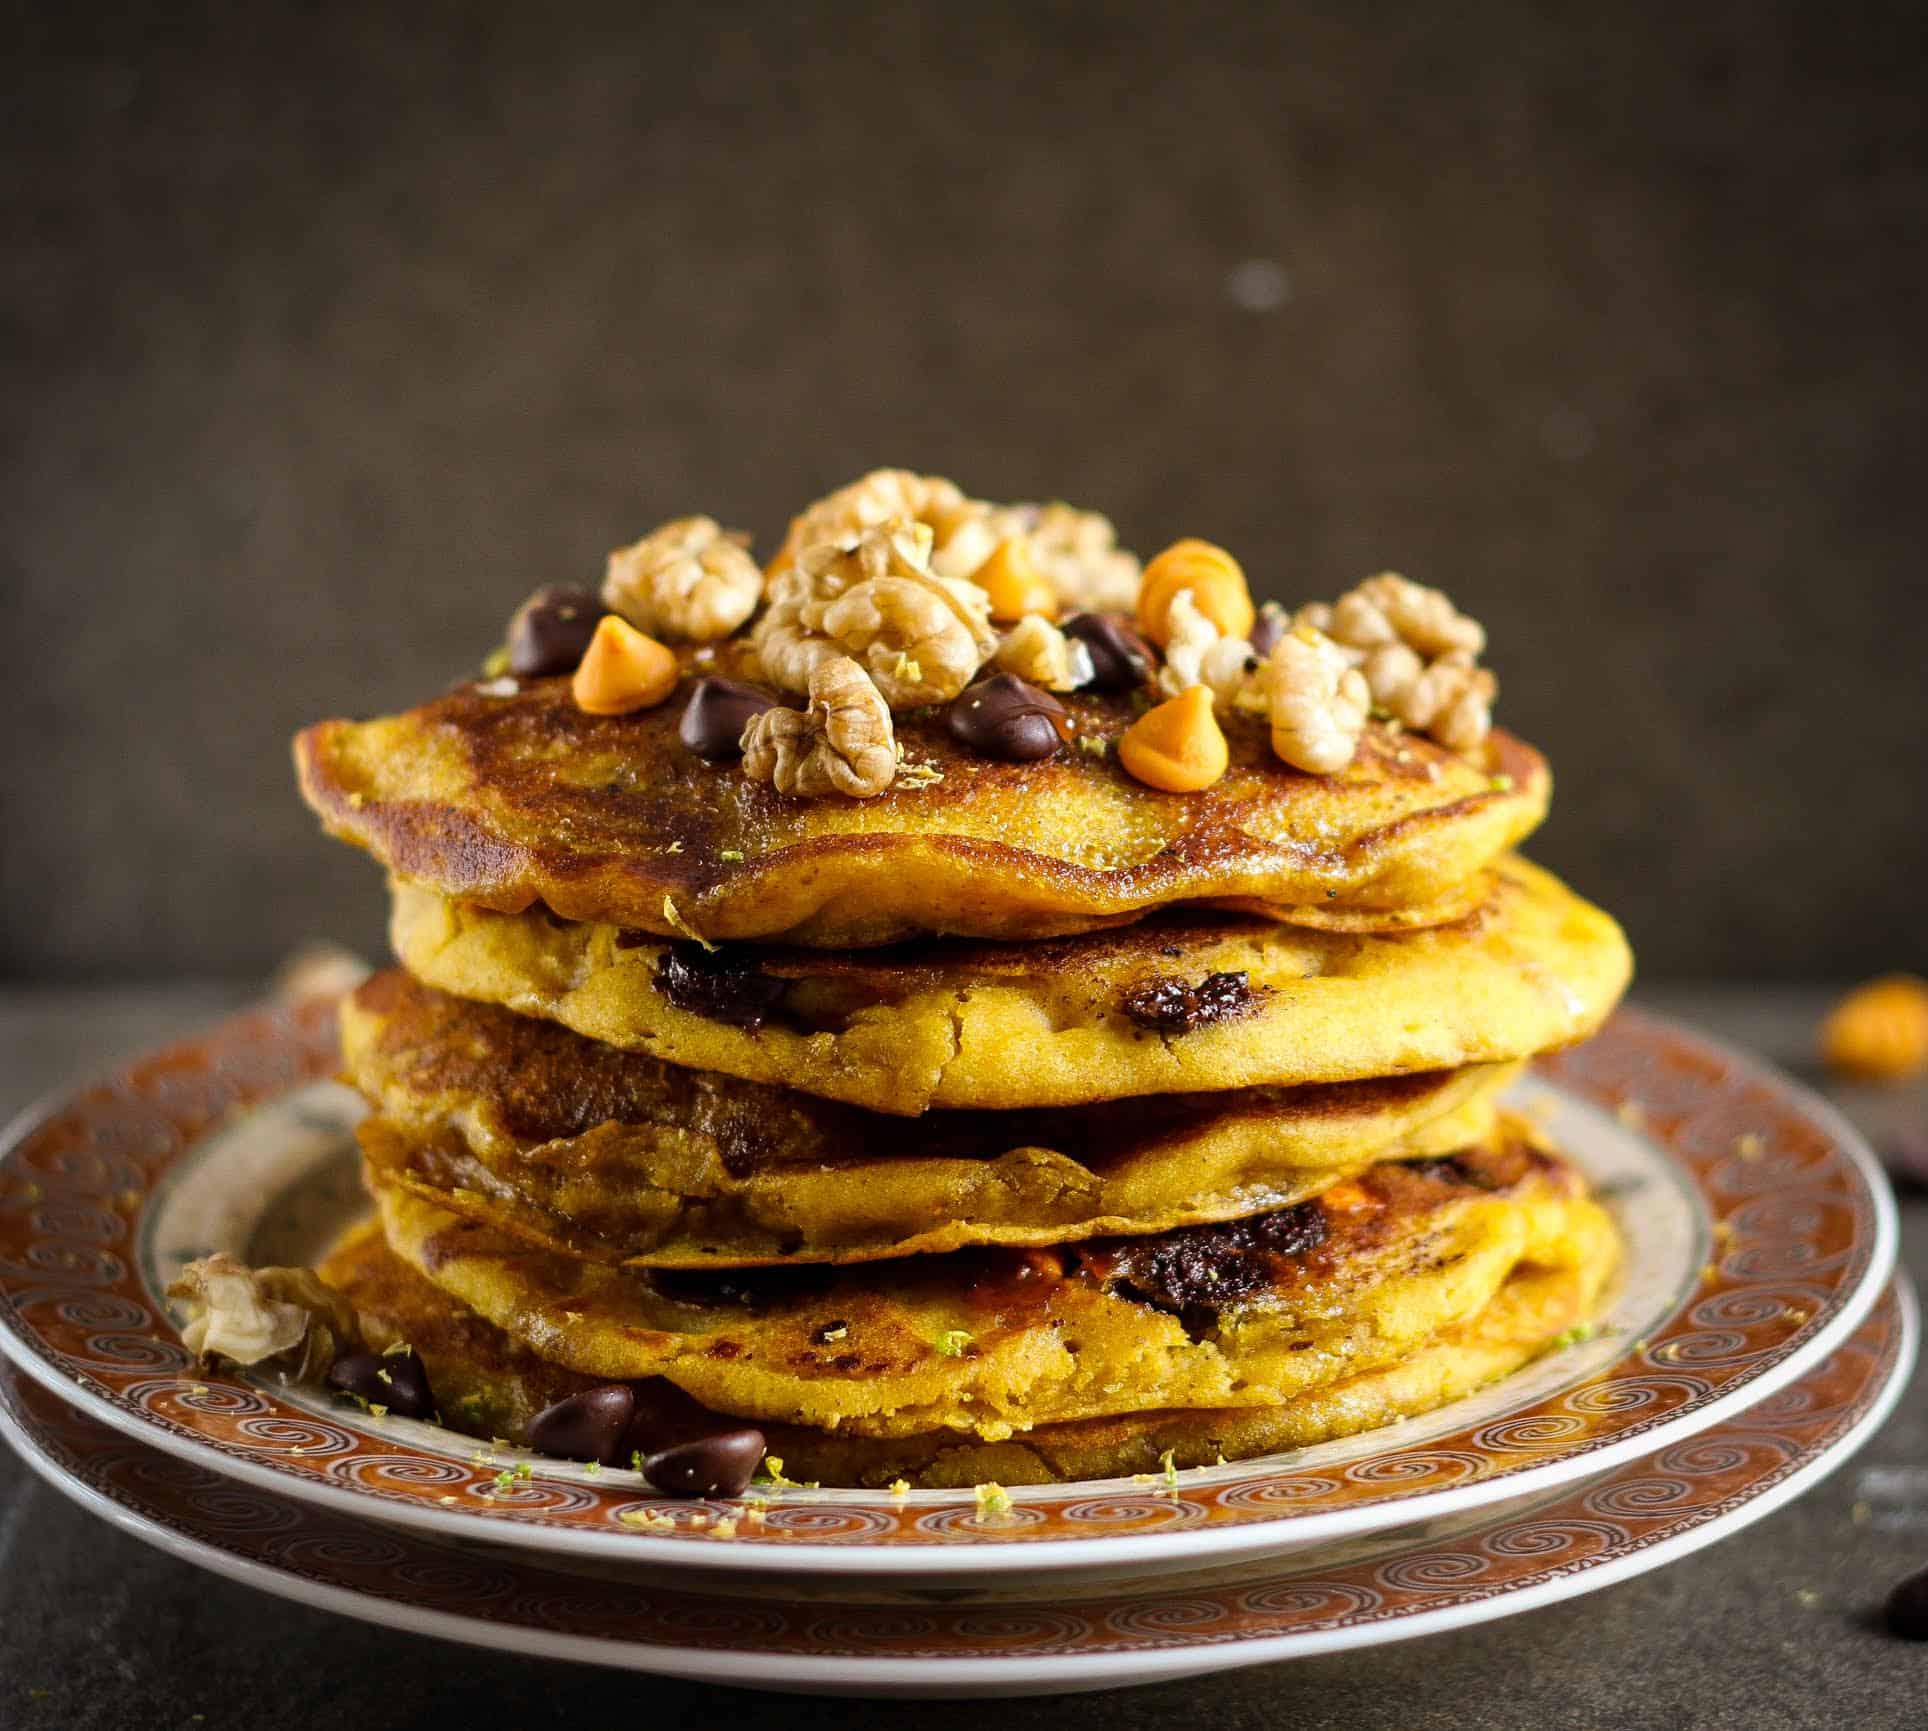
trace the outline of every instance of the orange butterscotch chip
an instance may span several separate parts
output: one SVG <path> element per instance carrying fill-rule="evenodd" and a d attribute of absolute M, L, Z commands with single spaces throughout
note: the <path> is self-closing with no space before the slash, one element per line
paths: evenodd
<path fill-rule="evenodd" d="M 1245 575 L 1237 560 L 1227 550 L 1202 540 L 1186 538 L 1165 549 L 1145 567 L 1137 601 L 1137 623 L 1141 632 L 1162 648 L 1170 638 L 1169 615 L 1177 593 L 1190 589 L 1195 607 L 1227 638 L 1249 638 L 1257 617 Z"/>
<path fill-rule="evenodd" d="M 1057 592 L 1036 566 L 1027 537 L 1019 536 L 1001 540 L 988 558 L 971 575 L 971 580 L 984 589 L 989 599 L 991 619 L 1000 623 L 1014 623 L 1032 613 L 1053 619 L 1058 609 Z"/>
<path fill-rule="evenodd" d="M 676 687 L 679 672 L 675 654 L 615 614 L 603 616 L 573 677 L 572 692 L 577 707 L 587 713 L 599 715 L 626 714 L 661 704 Z"/>
<path fill-rule="evenodd" d="M 1928 983 L 1913 975 L 1895 974 L 1875 979 L 1855 989 L 1839 1002 L 1823 1023 L 1820 1042 L 1823 1058 L 1830 1067 L 1846 1074 L 1876 1081 L 1903 1081 L 1928 1067 Z"/>
<path fill-rule="evenodd" d="M 1118 758 L 1132 777 L 1153 788 L 1177 793 L 1198 791 L 1214 784 L 1225 774 L 1229 761 L 1229 747 L 1213 711 L 1213 695 L 1210 688 L 1199 684 L 1145 713 L 1118 739 Z"/>

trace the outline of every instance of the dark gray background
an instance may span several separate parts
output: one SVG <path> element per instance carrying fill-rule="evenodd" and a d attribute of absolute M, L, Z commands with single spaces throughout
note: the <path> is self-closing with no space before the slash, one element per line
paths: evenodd
<path fill-rule="evenodd" d="M 1389 564 L 1446 587 L 1491 625 L 1505 720 L 1551 752 L 1562 784 L 1540 854 L 1627 918 L 1649 974 L 1839 975 L 1923 965 L 1923 584 L 1924 10 L 1918 6 L 1371 9 L 1337 2 L 1256 8 L 799 6 L 15 7 L 6 11 L 0 631 L 10 677 L 0 736 L 0 977 L 148 976 L 256 971 L 311 934 L 377 942 L 374 871 L 318 837 L 292 793 L 284 740 L 305 719 L 404 704 L 475 661 L 527 587 L 596 574 L 604 549 L 667 515 L 702 508 L 771 536 L 799 502 L 874 462 L 930 467 L 990 496 L 1056 494 L 1109 508 L 1140 547 L 1196 532 L 1233 546 L 1268 593 L 1300 600 Z M 1255 311 L 1234 286 L 1270 280 L 1283 298 Z"/>

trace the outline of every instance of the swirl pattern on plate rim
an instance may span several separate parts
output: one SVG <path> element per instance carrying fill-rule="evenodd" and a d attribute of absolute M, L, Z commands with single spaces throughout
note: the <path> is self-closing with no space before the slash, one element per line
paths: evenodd
<path fill-rule="evenodd" d="M 1757 1383 L 1867 1296 L 1879 1238 L 1876 1202 L 1865 1173 L 1828 1123 L 1772 1074 L 1661 1021 L 1624 1011 L 1598 1037 L 1539 1066 L 1562 1089 L 1640 1126 L 1685 1175 L 1709 1218 L 1716 1252 L 1697 1289 L 1664 1324 L 1595 1373 L 1534 1403 L 1413 1446 L 1388 1445 L 1338 1466 L 1294 1472 L 1290 1456 L 1187 1475 L 1176 1494 L 1088 1484 L 1017 1489 L 1009 1517 L 880 1494 L 786 1492 L 761 1523 L 741 1525 L 736 1543 L 798 1547 L 1006 1545 L 1230 1526 L 1386 1506 L 1621 1445 Z M 210 1130 L 336 1067 L 332 1007 L 311 1002 L 247 1012 L 204 1036 L 143 1059 L 30 1119 L 0 1156 L 0 1322 L 10 1352 L 85 1388 L 134 1424 L 294 1479 L 321 1480 L 375 1501 L 474 1516 L 478 1521 L 609 1535 L 632 1530 L 637 1509 L 673 1517 L 675 1539 L 711 1543 L 710 1521 L 693 1526 L 687 1505 L 638 1503 L 635 1482 L 594 1484 L 545 1478 L 500 1491 L 492 1462 L 434 1449 L 351 1411 L 323 1421 L 264 1382 L 240 1383 L 190 1366 L 131 1254 L 156 1188 Z"/>

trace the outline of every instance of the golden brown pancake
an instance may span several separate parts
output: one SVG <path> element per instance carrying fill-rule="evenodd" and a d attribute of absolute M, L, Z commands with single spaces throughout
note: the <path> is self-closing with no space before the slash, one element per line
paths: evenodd
<path fill-rule="evenodd" d="M 1556 1265 L 1520 1263 L 1479 1313 L 1440 1332 L 1388 1367 L 1347 1377 L 1271 1406 L 1123 1414 L 1080 1422 L 1042 1425 L 993 1443 L 953 1431 L 877 1439 L 762 1420 L 769 1450 L 792 1478 L 838 1485 L 961 1487 L 987 1481 L 1018 1485 L 1158 1471 L 1166 1455 L 1181 1469 L 1302 1447 L 1433 1410 L 1509 1373 L 1593 1315 L 1616 1262 L 1617 1245 L 1604 1213 L 1577 1217 L 1569 1259 Z M 469 1435 L 527 1444 L 530 1421 L 549 1404 L 597 1385 L 598 1380 L 545 1359 L 453 1299 L 395 1256 L 373 1220 L 354 1230 L 322 1265 L 322 1277 L 349 1297 L 376 1349 L 404 1341 L 419 1352 L 437 1394 L 444 1423 Z M 702 1406 L 657 1377 L 638 1383 L 639 1445 L 648 1451 L 741 1422 Z"/>
<path fill-rule="evenodd" d="M 933 942 L 875 954 L 728 947 L 715 953 L 531 912 L 506 916 L 399 885 L 390 930 L 398 957 L 417 978 L 456 995 L 555 1020 L 584 1036 L 681 1065 L 793 1088 L 889 1113 L 1079 1105 L 1143 1095 L 1336 1082 L 1508 1062 L 1579 1039 L 1598 1026 L 1627 984 L 1632 959 L 1614 921 L 1515 855 L 1494 867 L 1495 891 L 1473 916 L 1452 925 L 1390 936 L 1320 933 L 1230 916 L 1171 913 L 1102 934 L 1027 944 Z"/>
<path fill-rule="evenodd" d="M 509 697 L 469 684 L 397 717 L 316 724 L 295 741 L 302 790 L 332 835 L 367 848 L 400 879 L 507 914 L 542 904 L 558 915 L 672 938 L 693 930 L 712 940 L 778 940 L 818 947 L 872 946 L 929 933 L 1021 940 L 1087 931 L 1181 902 L 1253 897 L 1300 923 L 1408 925 L 1462 914 L 1469 880 L 1542 821 L 1551 789 L 1544 758 L 1498 731 L 1469 758 L 1373 723 L 1349 769 L 1334 776 L 1307 776 L 1277 759 L 1261 721 L 1230 719 L 1231 770 L 1206 791 L 1168 795 L 1131 778 L 1109 748 L 1137 715 L 1131 696 L 1078 694 L 1063 699 L 1080 736 L 1106 750 L 1072 749 L 1045 763 L 1006 764 L 975 753 L 949 735 L 942 709 L 907 711 L 894 719 L 906 769 L 884 795 L 866 800 L 782 796 L 732 763 L 710 764 L 683 747 L 676 732 L 692 679 L 662 705 L 627 717 L 591 717 L 574 706 L 566 679 L 527 680 Z M 683 651 L 687 672 L 756 677 L 741 641 Z"/>
<path fill-rule="evenodd" d="M 953 1429 L 994 1441 L 1037 1425 L 1169 1408 L 1270 1406 L 1404 1358 L 1429 1338 L 1478 1314 L 1520 1262 L 1569 1266 L 1596 1235 L 1596 1212 L 1578 1175 L 1514 1128 L 1491 1145 L 1438 1162 L 1385 1162 L 1293 1209 L 1148 1237 L 1096 1239 L 1056 1251 L 985 1249 L 835 1269 L 819 1267 L 689 1273 L 614 1268 L 537 1250 L 370 1175 L 390 1247 L 439 1287 L 541 1355 L 594 1378 L 625 1381 L 660 1375 L 717 1411 L 874 1437 Z"/>
<path fill-rule="evenodd" d="M 1381 1158 L 1438 1156 L 1487 1138 L 1511 1065 L 1300 1089 L 1261 1088 L 1015 1113 L 935 1111 L 911 1122 L 776 1087 L 674 1066 L 584 1039 L 556 1025 L 448 996 L 394 970 L 373 978 L 342 1005 L 345 1076 L 377 1109 L 360 1132 L 369 1160 L 424 1199 L 543 1247 L 604 1261 L 673 1268 L 870 1260 L 986 1244 L 1041 1245 L 1111 1233 L 1141 1233 L 1257 1213 L 1297 1203 Z"/>

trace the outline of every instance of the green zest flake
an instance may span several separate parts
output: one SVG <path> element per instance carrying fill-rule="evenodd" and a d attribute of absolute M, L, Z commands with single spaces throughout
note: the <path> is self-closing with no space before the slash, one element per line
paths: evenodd
<path fill-rule="evenodd" d="M 585 1473 L 589 1476 L 599 1476 L 601 1469 L 601 1463 L 593 1460 L 585 1463 Z"/>
<path fill-rule="evenodd" d="M 786 1477 L 783 1470 L 784 1465 L 783 1458 L 766 1453 L 759 1474 L 753 1483 L 776 1490 L 810 1488 Z"/>
<path fill-rule="evenodd" d="M 1160 1456 L 1160 1463 L 1166 1490 L 1175 1495 L 1179 1487 L 1179 1475 L 1175 1463 L 1175 1450 L 1168 1449 Z"/>
<path fill-rule="evenodd" d="M 1581 1323 L 1568 1328 L 1555 1337 L 1552 1343 L 1553 1350 L 1563 1349 L 1583 1342 L 1593 1337 L 1596 1331 L 1595 1325 L 1588 1323 Z"/>
<path fill-rule="evenodd" d="M 509 651 L 506 645 L 501 645 L 489 653 L 482 664 L 482 671 L 485 677 L 493 679 L 507 674 L 510 670 L 510 660 Z"/>
<path fill-rule="evenodd" d="M 513 1489 L 518 1479 L 518 1473 L 511 1469 L 504 1469 L 496 1474 L 492 1482 L 494 1489 L 498 1492 L 505 1492 Z"/>
<path fill-rule="evenodd" d="M 727 862 L 741 862 L 745 856 L 741 849 L 722 849 L 719 854 L 720 859 Z"/>
<path fill-rule="evenodd" d="M 1513 777 L 1509 774 L 1502 773 L 1492 776 L 1488 785 L 1493 791 L 1502 792 L 1510 790 L 1514 784 Z"/>
<path fill-rule="evenodd" d="M 939 1354 L 946 1357 L 962 1357 L 971 1345 L 973 1337 L 966 1331 L 954 1328 L 940 1334 L 935 1344 Z"/>
<path fill-rule="evenodd" d="M 644 1455 L 640 1450 L 632 1451 L 631 1462 L 631 1469 L 640 1475 L 644 1473 Z"/>
<path fill-rule="evenodd" d="M 1009 1513 L 1012 1507 L 1012 1500 L 1007 1490 L 996 1482 L 985 1482 L 975 1486 L 975 1496 L 979 1517 L 998 1517 Z"/>
<path fill-rule="evenodd" d="M 1091 734 L 1081 734 L 1075 739 L 1079 749 L 1089 755 L 1100 758 L 1106 756 L 1110 749 L 1110 740 Z"/>
<path fill-rule="evenodd" d="M 367 1409 L 370 1414 L 377 1418 L 385 1417 L 390 1409 L 385 1405 L 373 1403 L 367 1403 Z"/>
<path fill-rule="evenodd" d="M 390 1386 L 393 1387 L 392 1377 L 389 1371 L 384 1368 L 378 1368 L 377 1373 L 378 1379 Z"/>

